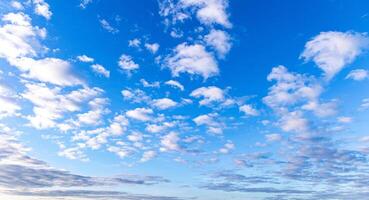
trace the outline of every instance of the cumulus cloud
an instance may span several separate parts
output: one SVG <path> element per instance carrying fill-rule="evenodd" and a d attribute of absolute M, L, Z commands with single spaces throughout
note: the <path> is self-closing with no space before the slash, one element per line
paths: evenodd
<path fill-rule="evenodd" d="M 126 112 L 127 117 L 137 120 L 142 121 L 150 121 L 152 118 L 153 111 L 152 109 L 144 108 L 135 108 L 137 109 L 130 110 Z"/>
<path fill-rule="evenodd" d="M 132 73 L 130 72 L 136 70 L 139 68 L 139 65 L 134 62 L 132 57 L 128 55 L 124 54 L 122 54 L 119 59 L 118 64 L 120 68 L 128 73 Z"/>
<path fill-rule="evenodd" d="M 64 115 L 69 112 L 75 112 L 81 110 L 81 104 L 86 101 L 101 94 L 102 90 L 97 88 L 85 88 L 73 91 L 69 93 L 63 93 L 59 87 L 55 87 L 51 88 L 44 84 L 33 84 L 29 83 L 25 85 L 27 90 L 21 94 L 22 98 L 29 100 L 33 105 L 33 115 L 27 117 L 27 118 L 32 126 L 38 129 L 42 129 L 54 127 L 58 125 L 57 121 L 64 118 Z"/>
<path fill-rule="evenodd" d="M 218 65 L 216 61 L 212 55 L 208 52 L 206 50 L 204 46 L 199 44 L 189 45 L 186 43 L 182 43 L 177 46 L 174 50 L 173 55 L 167 58 L 166 61 L 165 66 L 171 70 L 173 76 L 179 76 L 180 73 L 186 73 L 194 75 L 199 75 L 206 79 L 212 76 L 215 76 L 219 74 L 219 70 Z"/>
<path fill-rule="evenodd" d="M 361 81 L 367 79 L 369 77 L 369 73 L 368 70 L 362 69 L 358 69 L 354 70 L 350 71 L 350 72 L 346 77 L 346 79 L 351 79 L 357 81 Z"/>
<path fill-rule="evenodd" d="M 156 88 L 160 87 L 160 82 L 157 81 L 150 83 L 144 79 L 140 79 L 140 81 L 144 87 L 149 87 Z"/>
<path fill-rule="evenodd" d="M 172 80 L 168 80 L 170 81 L 166 81 L 165 84 L 179 89 L 182 91 L 184 91 L 184 86 L 180 83 L 178 81 Z"/>
<path fill-rule="evenodd" d="M 320 69 L 324 71 L 327 80 L 331 79 L 347 65 L 353 62 L 364 50 L 368 48 L 369 40 L 366 34 L 353 32 L 322 32 L 311 40 L 305 44 L 305 49 L 300 57 L 308 61 L 313 60 Z"/>
<path fill-rule="evenodd" d="M 17 67 L 21 72 L 23 72 L 22 76 L 25 78 L 37 80 L 43 82 L 51 83 L 57 85 L 63 86 L 67 86 L 80 85 L 85 83 L 80 79 L 71 73 L 71 68 L 72 68 L 71 64 L 67 61 L 56 58 L 46 58 L 37 60 L 30 58 L 22 57 L 24 58 L 15 59 L 11 61 L 12 65 Z"/>
<path fill-rule="evenodd" d="M 89 63 L 94 62 L 94 58 L 92 58 L 86 55 L 79 55 L 81 56 L 77 56 L 77 59 L 82 62 Z"/>
<path fill-rule="evenodd" d="M 48 3 L 47 3 L 43 0 L 32 0 L 32 1 L 34 5 L 34 12 L 38 15 L 42 16 L 48 20 L 50 20 L 53 13 L 50 11 L 50 7 Z"/>
<path fill-rule="evenodd" d="M 234 143 L 231 141 L 227 141 L 227 142 L 220 150 L 219 148 L 219 152 L 223 154 L 227 154 L 231 152 L 235 147 Z"/>
<path fill-rule="evenodd" d="M 159 49 L 160 45 L 158 43 L 154 43 L 150 44 L 151 43 L 146 43 L 145 46 L 147 50 L 148 50 L 153 54 L 155 54 Z"/>
<path fill-rule="evenodd" d="M 212 29 L 209 34 L 204 37 L 204 40 L 208 46 L 209 46 L 216 50 L 216 51 L 219 56 L 219 57 L 224 58 L 225 56 L 230 50 L 232 46 L 230 39 L 231 41 L 231 39 L 228 33 L 224 32 L 226 31 L 216 30 Z"/>
<path fill-rule="evenodd" d="M 215 134 L 222 134 L 223 132 L 223 127 L 224 127 L 222 123 L 218 122 L 216 119 L 217 115 L 215 114 L 207 114 L 205 115 L 200 115 L 193 119 L 197 126 L 201 126 L 203 125 L 207 127 L 207 131 L 210 133 Z"/>
<path fill-rule="evenodd" d="M 110 71 L 109 71 L 102 66 L 103 65 L 98 64 L 95 64 L 91 65 L 92 70 L 96 73 L 105 77 L 108 78 L 110 77 Z"/>
<path fill-rule="evenodd" d="M 174 132 L 170 132 L 170 133 L 166 135 L 161 138 L 161 146 L 160 150 L 163 151 L 177 151 L 181 150 L 181 148 L 179 144 L 178 144 L 180 140 L 178 133 Z"/>
<path fill-rule="evenodd" d="M 250 105 L 247 104 L 245 105 L 240 106 L 239 110 L 247 115 L 253 116 L 257 116 L 259 115 L 259 111 L 254 108 Z"/>
<path fill-rule="evenodd" d="M 163 98 L 161 99 L 157 99 L 153 100 L 152 105 L 153 106 L 156 108 L 160 109 L 161 110 L 165 110 L 171 108 L 172 108 L 178 105 L 179 104 L 171 99 L 167 98 Z"/>
<path fill-rule="evenodd" d="M 219 102 L 223 102 L 225 99 L 225 95 L 223 90 L 215 86 L 210 86 L 208 87 L 203 87 L 196 89 L 195 90 L 191 92 L 190 96 L 197 98 L 203 98 L 200 102 L 199 101 L 200 105 L 204 105 L 208 106 L 212 104 L 213 103 Z"/>
<path fill-rule="evenodd" d="M 36 26 L 32 26 L 30 17 L 22 12 L 16 13 L 9 13 L 4 15 L 1 19 L 4 25 L 0 26 L 0 44 L 3 48 L 0 49 L 0 57 L 4 58 L 10 61 L 17 58 L 27 56 L 31 57 L 37 55 L 39 51 L 43 48 L 39 41 L 40 40 L 46 37 L 46 31 L 44 28 L 40 28 Z"/>
<path fill-rule="evenodd" d="M 141 160 L 140 158 L 140 162 L 146 162 L 156 157 L 157 155 L 158 154 L 154 151 L 150 150 L 151 151 L 145 151 L 143 154 Z"/>
<path fill-rule="evenodd" d="M 228 0 L 180 0 L 179 4 L 185 8 L 190 7 L 192 7 L 196 9 L 196 15 L 199 21 L 202 23 L 207 25 L 218 24 L 228 28 L 232 27 L 232 25 L 229 21 L 227 12 L 226 10 L 228 6 Z"/>

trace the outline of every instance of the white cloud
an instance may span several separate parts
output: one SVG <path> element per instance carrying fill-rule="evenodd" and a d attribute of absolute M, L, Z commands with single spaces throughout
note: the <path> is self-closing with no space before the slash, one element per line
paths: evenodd
<path fill-rule="evenodd" d="M 222 102 L 225 100 L 224 91 L 221 89 L 217 87 L 213 86 L 208 86 L 210 87 L 203 87 L 196 89 L 195 90 L 191 92 L 190 96 L 197 98 L 204 98 L 199 102 L 200 104 L 201 105 L 210 105 L 215 102 Z"/>
<path fill-rule="evenodd" d="M 361 69 L 358 69 L 354 70 L 350 71 L 350 72 L 346 77 L 346 79 L 352 79 L 356 81 L 361 81 L 367 79 L 369 77 L 369 73 L 368 70 Z"/>
<path fill-rule="evenodd" d="M 141 121 L 150 121 L 152 118 L 153 111 L 152 109 L 142 108 L 135 108 L 137 109 L 127 111 L 126 113 L 127 117 Z"/>
<path fill-rule="evenodd" d="M 265 135 L 265 137 L 268 143 L 269 142 L 275 142 L 280 141 L 282 140 L 282 136 L 279 134 L 267 134 L 269 135 Z"/>
<path fill-rule="evenodd" d="M 155 54 L 159 49 L 160 45 L 158 43 L 154 43 L 152 44 L 146 43 L 145 45 L 146 49 L 150 51 L 151 53 Z"/>
<path fill-rule="evenodd" d="M 18 104 L 13 101 L 15 100 L 7 97 L 5 97 L 0 94 L 0 119 L 4 118 L 5 117 L 12 116 L 16 115 L 19 110 L 21 110 L 21 108 Z"/>
<path fill-rule="evenodd" d="M 27 15 L 21 12 L 17 13 L 9 13 L 4 15 L 1 20 L 4 22 L 4 25 L 0 27 L 0 46 L 3 48 L 0 48 L 0 57 L 4 58 L 10 61 L 17 58 L 27 56 L 36 56 L 43 47 L 39 44 L 39 39 L 42 39 L 46 37 L 46 30 L 42 28 L 31 26 L 31 18 Z"/>
<path fill-rule="evenodd" d="M 250 105 L 242 105 L 244 106 L 240 106 L 239 110 L 247 115 L 254 116 L 258 116 L 259 114 L 258 110 L 257 110 Z"/>
<path fill-rule="evenodd" d="M 115 28 L 112 26 L 111 25 L 108 21 L 104 19 L 101 19 L 99 20 L 100 24 L 103 28 L 104 29 L 109 32 L 113 34 L 115 34 L 119 32 L 120 31 L 116 28 Z"/>
<path fill-rule="evenodd" d="M 142 159 L 141 157 L 140 162 L 146 162 L 156 157 L 157 155 L 158 154 L 154 151 L 150 150 L 151 151 L 145 151 L 143 154 Z"/>
<path fill-rule="evenodd" d="M 230 50 L 232 46 L 230 39 L 231 41 L 231 39 L 229 35 L 225 31 L 217 30 L 212 29 L 209 34 L 204 37 L 204 40 L 208 46 L 210 46 L 216 50 L 219 56 L 219 57 L 224 58 L 225 56 Z"/>
<path fill-rule="evenodd" d="M 178 105 L 179 104 L 171 99 L 167 98 L 163 98 L 161 99 L 157 99 L 153 100 L 152 105 L 153 106 L 161 110 L 165 110 L 171 108 L 172 108 Z"/>
<path fill-rule="evenodd" d="M 127 139 L 132 142 L 138 142 L 143 140 L 143 134 L 139 132 L 135 132 L 127 136 Z"/>
<path fill-rule="evenodd" d="M 215 116 L 216 117 L 218 116 L 214 114 L 209 114 L 205 115 L 201 115 L 193 119 L 193 120 L 196 124 L 198 126 L 204 125 L 207 126 L 207 131 L 214 134 L 222 134 L 223 132 L 223 128 L 222 130 L 223 125 L 215 120 Z"/>
<path fill-rule="evenodd" d="M 368 46 L 369 40 L 366 34 L 359 33 L 353 32 L 322 32 L 311 40 L 306 43 L 304 52 L 299 56 L 307 61 L 313 60 L 317 64 L 319 68 L 323 70 L 328 81 L 332 78 L 346 66 L 354 61 L 356 57 L 360 55 Z"/>
<path fill-rule="evenodd" d="M 122 90 L 121 93 L 124 99 L 124 100 L 128 100 L 133 102 L 134 103 L 151 102 L 151 98 L 143 91 L 139 89 L 132 90 L 130 89 L 124 89 L 126 90 Z"/>
<path fill-rule="evenodd" d="M 207 25 L 218 24 L 228 28 L 232 27 L 232 25 L 229 21 L 228 16 L 226 10 L 228 6 L 228 0 L 180 0 L 180 4 L 184 7 L 192 7 L 196 8 L 196 15 L 199 21 L 202 23 Z"/>
<path fill-rule="evenodd" d="M 32 0 L 35 7 L 34 10 L 34 12 L 38 15 L 42 16 L 48 20 L 50 20 L 53 13 L 50 11 L 50 7 L 48 3 L 47 3 L 43 0 Z"/>
<path fill-rule="evenodd" d="M 95 65 L 91 65 L 92 70 L 96 73 L 101 75 L 107 78 L 111 77 L 110 76 L 110 71 L 106 70 L 102 65 L 98 64 L 93 64 Z"/>
<path fill-rule="evenodd" d="M 144 79 L 140 79 L 140 81 L 144 87 L 149 87 L 156 88 L 160 87 L 160 82 L 157 81 L 150 83 Z"/>
<path fill-rule="evenodd" d="M 16 1 L 12 1 L 10 4 L 11 6 L 17 10 L 24 10 L 24 7 L 20 2 Z"/>
<path fill-rule="evenodd" d="M 77 56 L 77 59 L 82 62 L 89 63 L 94 62 L 94 58 L 92 58 L 86 55 L 79 55 L 81 56 Z"/>
<path fill-rule="evenodd" d="M 184 91 L 184 86 L 180 83 L 178 81 L 172 80 L 167 81 L 165 83 L 166 85 L 170 85 L 170 86 L 178 88 L 182 91 Z"/>
<path fill-rule="evenodd" d="M 223 154 L 227 154 L 231 152 L 229 151 L 232 151 L 235 147 L 234 143 L 231 141 L 227 141 L 227 142 L 220 150 L 219 148 L 219 152 Z"/>
<path fill-rule="evenodd" d="M 189 45 L 182 43 L 176 47 L 174 51 L 174 55 L 166 59 L 166 65 L 171 71 L 173 76 L 179 76 L 180 73 L 186 73 L 196 75 L 200 75 L 206 79 L 212 76 L 218 75 L 219 71 L 218 66 L 216 61 L 212 55 L 206 51 L 204 46 L 199 44 Z"/>
<path fill-rule="evenodd" d="M 15 66 L 23 73 L 22 76 L 26 78 L 37 80 L 62 86 L 67 86 L 80 85 L 84 82 L 78 78 L 71 73 L 71 64 L 67 61 L 56 58 L 46 58 L 37 60 L 30 58 L 22 57 L 24 58 L 15 59 L 11 60 L 11 65 Z"/>
<path fill-rule="evenodd" d="M 302 112 L 297 111 L 293 111 L 282 116 L 281 120 L 280 121 L 280 125 L 282 129 L 283 130 L 287 132 L 294 132 L 301 133 L 305 132 L 309 130 L 308 124 L 308 120 L 304 118 Z"/>
<path fill-rule="evenodd" d="M 338 122 L 343 123 L 351 123 L 352 122 L 352 118 L 351 117 L 341 116 L 342 117 L 338 117 L 337 120 Z"/>
<path fill-rule="evenodd" d="M 85 88 L 73 91 L 67 94 L 62 94 L 61 88 L 57 87 L 50 88 L 44 84 L 31 84 L 29 83 L 24 86 L 28 89 L 20 95 L 25 99 L 29 100 L 33 105 L 33 115 L 25 117 L 30 121 L 30 125 L 38 129 L 43 129 L 48 128 L 57 127 L 58 123 L 58 120 L 63 119 L 66 115 L 68 113 L 79 111 L 81 110 L 81 104 L 90 99 L 96 96 L 101 94 L 101 89 L 95 88 Z"/>
<path fill-rule="evenodd" d="M 84 9 L 90 4 L 94 1 L 92 0 L 81 0 L 80 5 L 79 6 L 83 9 Z"/>
<path fill-rule="evenodd" d="M 179 151 L 181 149 L 178 143 L 180 140 L 178 133 L 174 132 L 170 132 L 170 133 L 166 135 L 161 138 L 161 143 L 162 147 L 159 149 L 162 151 Z"/>
<path fill-rule="evenodd" d="M 285 112 L 288 107 L 296 106 L 300 108 L 314 112 L 314 114 L 320 117 L 325 117 L 333 115 L 336 113 L 336 105 L 335 101 L 325 103 L 320 102 L 320 96 L 323 90 L 322 86 L 312 77 L 307 77 L 303 75 L 289 72 L 286 67 L 282 66 L 278 66 L 273 68 L 267 79 L 270 81 L 276 81 L 276 84 L 269 88 L 268 96 L 264 97 L 263 100 L 265 104 L 279 112 Z"/>
<path fill-rule="evenodd" d="M 134 62 L 132 57 L 128 55 L 122 54 L 119 59 L 118 64 L 122 70 L 123 70 L 129 73 L 132 71 L 137 70 L 139 67 L 139 65 Z"/>
<path fill-rule="evenodd" d="M 128 41 L 128 46 L 130 47 L 134 47 L 139 48 L 141 44 L 141 43 L 140 39 L 136 38 Z"/>

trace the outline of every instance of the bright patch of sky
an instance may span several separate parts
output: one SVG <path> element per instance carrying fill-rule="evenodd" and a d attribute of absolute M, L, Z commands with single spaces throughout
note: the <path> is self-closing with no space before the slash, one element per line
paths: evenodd
<path fill-rule="evenodd" d="M 185 0 L 160 0 L 156 1 L 84 0 L 61 1 L 45 0 L 0 0 L 0 199 L 58 199 L 79 200 L 96 199 L 165 200 L 218 200 L 327 199 L 366 199 L 369 194 L 368 184 L 369 174 L 369 83 L 369 2 L 363 0 L 353 1 L 320 1 L 316 3 L 297 1 Z"/>

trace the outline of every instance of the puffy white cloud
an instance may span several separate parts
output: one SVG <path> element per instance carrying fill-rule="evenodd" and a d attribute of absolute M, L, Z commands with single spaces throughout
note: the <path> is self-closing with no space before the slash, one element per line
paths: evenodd
<path fill-rule="evenodd" d="M 143 140 L 143 134 L 139 132 L 133 132 L 133 133 L 127 136 L 127 139 L 132 142 L 138 142 Z"/>
<path fill-rule="evenodd" d="M 47 3 L 43 0 L 32 0 L 32 1 L 34 5 L 34 12 L 38 15 L 42 16 L 48 20 L 50 20 L 53 13 L 50 11 L 50 7 L 48 3 Z"/>
<path fill-rule="evenodd" d="M 270 81 L 276 81 L 276 84 L 272 86 L 269 90 L 268 96 L 264 97 L 262 101 L 272 108 L 281 112 L 285 112 L 288 107 L 295 106 L 300 107 L 305 110 L 313 111 L 315 115 L 321 117 L 325 117 L 333 115 L 336 113 L 336 103 L 333 101 L 325 103 L 321 103 L 319 98 L 323 90 L 322 86 L 313 78 L 304 76 L 304 75 L 289 72 L 286 67 L 282 66 L 278 66 L 273 68 L 267 79 Z"/>
<path fill-rule="evenodd" d="M 50 88 L 43 84 L 29 84 L 29 83 L 24 86 L 28 89 L 20 95 L 25 99 L 29 100 L 33 105 L 33 115 L 26 117 L 30 121 L 30 125 L 38 129 L 42 129 L 56 127 L 58 125 L 57 121 L 64 118 L 67 113 L 79 111 L 81 110 L 81 104 L 86 101 L 100 94 L 101 90 L 97 88 L 85 88 L 78 90 L 73 91 L 67 94 L 62 94 L 61 88 L 57 87 Z"/>
<path fill-rule="evenodd" d="M 137 70 L 139 67 L 139 65 L 134 62 L 132 57 L 128 55 L 124 54 L 122 54 L 119 59 L 118 64 L 122 70 L 123 70 L 129 73 L 132 71 Z"/>
<path fill-rule="evenodd" d="M 111 111 L 105 107 L 109 102 L 110 101 L 106 98 L 95 98 L 88 103 L 88 104 L 91 109 L 87 112 L 79 114 L 77 114 L 77 126 L 86 125 L 92 126 L 93 125 L 95 126 L 99 125 L 103 123 L 103 118 L 102 120 L 103 115 L 108 113 Z"/>
<path fill-rule="evenodd" d="M 25 56 L 36 56 L 38 52 L 42 47 L 39 42 L 39 39 L 42 39 L 46 37 L 46 30 L 41 28 L 32 26 L 31 22 L 31 18 L 27 15 L 21 12 L 17 13 L 9 13 L 4 15 L 1 20 L 4 22 L 4 25 L 0 27 L 0 46 L 3 48 L 0 48 L 0 57 L 7 59 L 9 61 L 13 59 Z"/>
<path fill-rule="evenodd" d="M 152 106 L 153 106 L 159 109 L 164 110 L 171 108 L 172 108 L 178 105 L 179 104 L 171 99 L 167 98 L 163 98 L 161 99 L 156 99 L 152 101 Z"/>
<path fill-rule="evenodd" d="M 84 82 L 71 73 L 71 64 L 67 61 L 56 58 L 46 58 L 37 60 L 30 58 L 22 57 L 24 58 L 13 59 L 11 62 L 12 65 L 17 67 L 23 74 L 22 75 L 23 77 L 53 84 L 63 86 L 67 86 L 80 85 Z"/>
<path fill-rule="evenodd" d="M 223 102 L 225 99 L 225 95 L 223 90 L 217 87 L 213 86 L 208 86 L 210 87 L 203 87 L 196 89 L 195 90 L 191 92 L 190 96 L 197 98 L 203 98 L 203 99 L 199 101 L 200 105 L 210 105 L 215 102 Z"/>
<path fill-rule="evenodd" d="M 217 115 L 213 114 L 208 114 L 206 115 L 202 115 L 198 116 L 192 120 L 197 124 L 195 125 L 199 126 L 203 125 L 207 126 L 207 130 L 209 133 L 218 134 L 222 134 L 223 132 L 223 128 L 222 130 L 223 125 L 217 121 L 216 121 L 215 117 L 217 117 Z"/>
<path fill-rule="evenodd" d="M 151 43 L 153 44 L 146 43 L 145 45 L 146 49 L 150 51 L 151 53 L 155 54 L 159 49 L 160 45 L 157 43 Z"/>
<path fill-rule="evenodd" d="M 11 1 L 10 5 L 17 10 L 24 10 L 24 6 L 22 5 L 23 4 L 18 1 Z"/>
<path fill-rule="evenodd" d="M 115 34 L 119 32 L 119 30 L 111 25 L 108 21 L 104 19 L 100 19 L 99 21 L 101 26 L 102 26 L 102 28 L 109 32 L 113 34 Z"/>
<path fill-rule="evenodd" d="M 354 70 L 350 71 L 350 72 L 346 77 L 346 79 L 352 79 L 356 81 L 361 81 L 367 79 L 369 77 L 369 73 L 368 70 L 361 69 L 358 69 Z"/>
<path fill-rule="evenodd" d="M 145 151 L 143 154 L 141 160 L 140 158 L 140 162 L 146 162 L 156 157 L 157 155 L 158 154 L 154 151 L 150 150 L 151 151 Z"/>
<path fill-rule="evenodd" d="M 151 98 L 143 91 L 139 89 L 132 90 L 130 89 L 124 89 L 126 90 L 122 90 L 121 93 L 124 99 L 125 100 L 129 100 L 133 102 L 133 103 L 150 102 L 151 102 Z"/>
<path fill-rule="evenodd" d="M 228 16 L 226 10 L 228 6 L 228 1 L 226 0 L 180 0 L 180 4 L 184 7 L 192 7 L 196 8 L 196 15 L 199 21 L 202 23 L 207 25 L 218 24 L 228 28 L 232 27 L 232 25 L 229 21 Z"/>
<path fill-rule="evenodd" d="M 5 97 L 0 94 L 0 119 L 4 118 L 5 117 L 12 116 L 16 115 L 19 110 L 21 110 L 21 107 L 11 98 Z"/>
<path fill-rule="evenodd" d="M 92 70 L 96 73 L 105 77 L 108 78 L 110 77 L 110 71 L 109 71 L 102 66 L 103 65 L 97 64 L 93 64 L 95 65 L 91 65 Z"/>
<path fill-rule="evenodd" d="M 212 29 L 209 34 L 204 37 L 204 40 L 208 46 L 210 46 L 216 50 L 219 56 L 219 57 L 224 58 L 225 56 L 230 50 L 232 46 L 230 39 L 231 41 L 231 39 L 228 33 L 224 32 L 226 31 L 216 30 Z"/>
<path fill-rule="evenodd" d="M 199 44 L 190 45 L 183 43 L 177 46 L 174 51 L 174 54 L 166 59 L 165 65 L 171 70 L 173 76 L 179 76 L 180 73 L 186 73 L 196 75 L 200 75 L 206 79 L 212 76 L 218 75 L 219 71 L 217 63 L 213 56 L 207 52 L 204 46 Z"/>
<path fill-rule="evenodd" d="M 254 108 L 250 105 L 246 104 L 247 105 L 243 105 L 239 107 L 239 110 L 247 115 L 253 116 L 257 116 L 259 115 L 259 111 Z"/>
<path fill-rule="evenodd" d="M 174 132 L 170 132 L 170 133 L 166 135 L 161 138 L 161 143 L 162 147 L 159 149 L 162 151 L 177 151 L 181 150 L 181 149 L 178 143 L 179 143 L 180 139 L 178 135 L 178 133 Z"/>
<path fill-rule="evenodd" d="M 77 59 L 82 62 L 89 63 L 94 62 L 94 58 L 92 58 L 86 55 L 79 55 L 81 56 L 77 56 Z"/>
<path fill-rule="evenodd" d="M 219 148 L 219 152 L 223 154 L 227 154 L 231 152 L 229 151 L 232 151 L 235 147 L 234 143 L 231 141 L 227 141 L 227 142 L 220 150 Z"/>
<path fill-rule="evenodd" d="M 172 80 L 167 81 L 164 83 L 167 85 L 171 85 L 169 86 L 175 87 L 181 90 L 182 91 L 184 91 L 184 86 L 180 83 L 178 81 Z"/>
<path fill-rule="evenodd" d="M 152 118 L 153 111 L 152 109 L 144 108 L 135 108 L 137 109 L 127 111 L 126 114 L 127 117 L 141 121 L 150 121 Z"/>
<path fill-rule="evenodd" d="M 323 32 L 318 35 L 305 44 L 305 49 L 300 57 L 305 59 L 306 61 L 313 60 L 317 64 L 319 68 L 323 70 L 328 81 L 335 76 L 339 72 L 348 64 L 352 63 L 355 59 L 358 56 L 362 53 L 364 49 L 368 48 L 369 43 L 369 39 L 366 34 L 359 33 L 353 32 L 330 32 Z"/>
<path fill-rule="evenodd" d="M 134 47 L 139 48 L 141 44 L 141 40 L 137 38 L 133 39 L 128 41 L 128 46 L 130 47 Z"/>
<path fill-rule="evenodd" d="M 305 117 L 304 119 L 302 112 L 296 111 L 294 111 L 283 115 L 280 121 L 280 125 L 282 129 L 283 130 L 287 132 L 292 132 L 303 133 L 309 130 L 309 126 L 308 121 Z"/>

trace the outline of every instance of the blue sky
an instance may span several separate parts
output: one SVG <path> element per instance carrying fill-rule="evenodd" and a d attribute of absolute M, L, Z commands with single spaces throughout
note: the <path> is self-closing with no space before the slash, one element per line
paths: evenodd
<path fill-rule="evenodd" d="M 237 200 L 332 199 L 366 199 L 369 193 L 367 188 L 369 175 L 368 148 L 369 86 L 369 38 L 368 34 L 369 20 L 368 1 L 317 1 L 170 0 L 133 1 L 105 0 L 78 0 L 66 1 L 44 0 L 0 0 L 0 199 L 30 200 L 35 199 L 57 199 L 80 200 L 92 199 L 169 200 L 216 200 L 233 199 Z"/>

